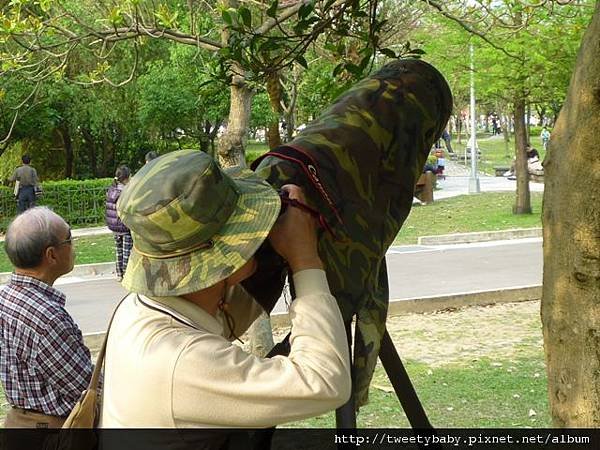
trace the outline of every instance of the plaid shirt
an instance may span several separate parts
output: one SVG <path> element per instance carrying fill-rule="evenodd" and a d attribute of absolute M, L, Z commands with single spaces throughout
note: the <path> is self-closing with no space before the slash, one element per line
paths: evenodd
<path fill-rule="evenodd" d="M 0 378 L 4 387 L 5 395 L 12 406 L 33 410 L 56 416 L 68 416 L 81 394 L 88 386 L 92 371 L 90 352 L 84 344 L 81 331 L 64 308 L 66 299 L 65 294 L 39 280 L 30 277 L 13 274 L 9 284 L 0 288 Z"/>

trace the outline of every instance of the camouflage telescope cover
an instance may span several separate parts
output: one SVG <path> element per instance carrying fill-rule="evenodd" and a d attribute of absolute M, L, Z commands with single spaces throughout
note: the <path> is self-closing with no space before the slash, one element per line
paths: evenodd
<path fill-rule="evenodd" d="M 357 320 L 354 356 L 355 378 L 354 391 L 357 408 L 367 402 L 369 387 L 379 352 L 381 339 L 384 333 L 389 299 L 385 254 L 397 235 L 412 206 L 414 188 L 433 143 L 441 136 L 452 110 L 451 92 L 443 76 L 432 66 L 419 60 L 399 60 L 386 65 L 376 73 L 360 82 L 344 94 L 316 120 L 306 127 L 289 145 L 306 152 L 317 163 L 322 183 L 342 219 L 343 224 L 296 163 L 273 156 L 264 157 L 255 172 L 277 188 L 290 182 L 304 187 L 308 205 L 322 213 L 339 238 L 335 241 L 329 233 L 321 232 L 319 240 L 319 253 L 325 264 L 330 287 L 338 302 L 346 323 L 356 316 Z"/>

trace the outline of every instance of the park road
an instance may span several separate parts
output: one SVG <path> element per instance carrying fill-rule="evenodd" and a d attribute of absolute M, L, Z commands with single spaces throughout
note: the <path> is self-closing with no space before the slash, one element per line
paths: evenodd
<path fill-rule="evenodd" d="M 470 244 L 435 246 L 401 246 L 389 248 L 387 256 L 390 297 L 394 302 L 406 299 L 491 290 L 499 290 L 514 287 L 540 285 L 542 280 L 542 238 L 527 239 Z M 113 278 L 100 278 L 78 279 L 68 277 L 57 283 L 57 287 L 67 294 L 67 309 L 72 315 L 84 333 L 89 333 L 105 331 L 113 308 L 126 293 L 119 283 Z M 275 312 L 285 312 L 285 306 L 281 302 L 275 307 Z"/>

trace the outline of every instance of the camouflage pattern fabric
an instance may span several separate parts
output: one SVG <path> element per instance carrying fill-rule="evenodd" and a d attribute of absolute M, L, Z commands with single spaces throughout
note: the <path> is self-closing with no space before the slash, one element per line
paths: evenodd
<path fill-rule="evenodd" d="M 131 231 L 134 244 L 122 285 L 130 291 L 153 296 L 175 296 L 197 291 L 213 285 L 235 272 L 251 258 L 266 238 L 280 211 L 280 199 L 276 191 L 262 179 L 249 170 L 236 168 L 221 170 L 213 159 L 205 153 L 194 150 L 182 150 L 169 153 L 146 164 L 130 181 L 123 191 L 117 204 L 119 217 Z"/>
<path fill-rule="evenodd" d="M 368 390 L 379 352 L 381 339 L 384 333 L 389 299 L 385 254 L 411 209 L 415 184 L 421 173 L 432 144 L 441 136 L 452 110 L 452 98 L 449 87 L 441 74 L 429 64 L 418 60 L 400 60 L 389 64 L 345 93 L 316 120 L 307 126 L 289 145 L 306 153 L 317 163 L 324 188 L 338 212 L 341 220 L 296 163 L 274 156 L 266 156 L 256 168 L 256 173 L 277 188 L 290 182 L 304 187 L 308 205 L 322 213 L 337 235 L 337 241 L 328 233 L 322 232 L 319 239 L 319 252 L 325 264 L 329 284 L 347 323 L 357 316 L 354 355 L 355 378 L 354 391 L 357 408 L 368 401 Z"/>

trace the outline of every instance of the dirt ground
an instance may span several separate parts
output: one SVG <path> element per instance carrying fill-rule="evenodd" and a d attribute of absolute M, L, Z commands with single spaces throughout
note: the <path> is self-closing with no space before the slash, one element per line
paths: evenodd
<path fill-rule="evenodd" d="M 475 306 L 454 310 L 447 310 L 430 313 L 401 315 L 388 317 L 387 328 L 402 359 L 418 361 L 434 366 L 451 363 L 464 362 L 484 357 L 495 358 L 509 358 L 517 353 L 521 355 L 529 351 L 537 352 L 542 348 L 543 343 L 539 301 L 527 301 L 529 302 L 508 303 L 485 306 Z M 276 343 L 287 333 L 288 329 L 275 329 L 274 334 Z"/>
<path fill-rule="evenodd" d="M 390 316 L 387 322 L 388 329 L 402 359 L 422 362 L 434 367 L 453 363 L 466 364 L 484 357 L 506 359 L 516 356 L 540 351 L 543 344 L 540 317 L 540 301 L 535 301 L 468 307 L 456 310 L 448 310 L 431 313 Z M 276 328 L 273 333 L 275 342 L 279 342 L 288 332 L 288 328 Z M 0 398 L 0 421 L 8 407 L 4 394 Z"/>

